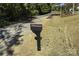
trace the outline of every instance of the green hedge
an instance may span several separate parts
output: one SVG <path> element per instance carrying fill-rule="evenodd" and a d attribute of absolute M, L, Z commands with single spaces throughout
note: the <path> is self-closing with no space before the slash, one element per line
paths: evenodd
<path fill-rule="evenodd" d="M 10 25 L 10 22 L 0 19 L 0 28 L 4 27 L 5 26 Z"/>
<path fill-rule="evenodd" d="M 19 19 L 22 20 L 25 18 L 26 18 L 25 21 L 28 21 L 27 17 L 38 15 L 49 13 L 51 10 L 51 5 L 47 3 L 45 3 L 41 4 L 43 3 L 36 4 L 38 3 L 32 4 L 34 3 L 25 3 L 27 4 L 19 3 L 0 3 L 0 27 L 2 27 L 9 24 L 10 21 L 10 23 L 13 22 L 19 21 Z"/>

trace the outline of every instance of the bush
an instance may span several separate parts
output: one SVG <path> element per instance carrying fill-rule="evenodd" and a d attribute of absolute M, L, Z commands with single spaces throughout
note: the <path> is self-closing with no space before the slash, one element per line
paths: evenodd
<path fill-rule="evenodd" d="M 4 3 L 6 4 L 2 3 L 0 5 L 0 27 L 3 27 L 9 25 L 9 23 L 16 22 L 17 22 L 24 19 L 26 21 L 28 21 L 28 17 L 31 18 L 32 16 L 44 14 L 49 13 L 51 11 L 51 7 L 50 4 L 46 3 L 42 4 L 40 3 L 38 4 L 34 3 L 36 4 L 31 3 L 30 5 L 30 3 L 26 4 L 21 3 L 15 4 L 17 3 Z"/>
<path fill-rule="evenodd" d="M 38 10 L 40 15 L 41 14 L 45 14 L 51 12 L 51 8 L 50 4 L 40 4 Z"/>
<path fill-rule="evenodd" d="M 11 24 L 7 21 L 0 19 L 0 28 L 4 27 L 5 26 L 9 25 Z"/>
<path fill-rule="evenodd" d="M 39 14 L 39 11 L 37 10 L 33 10 L 32 12 L 31 10 L 31 15 L 34 16 Z"/>

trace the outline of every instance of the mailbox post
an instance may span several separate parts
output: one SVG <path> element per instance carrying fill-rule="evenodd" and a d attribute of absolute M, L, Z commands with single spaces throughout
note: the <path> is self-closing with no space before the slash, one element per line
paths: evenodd
<path fill-rule="evenodd" d="M 36 38 L 37 42 L 37 50 L 40 51 L 41 49 L 41 38 L 42 40 L 40 33 L 41 35 L 42 28 L 42 24 L 30 24 L 30 25 L 32 32 L 36 34 L 35 40 Z"/>

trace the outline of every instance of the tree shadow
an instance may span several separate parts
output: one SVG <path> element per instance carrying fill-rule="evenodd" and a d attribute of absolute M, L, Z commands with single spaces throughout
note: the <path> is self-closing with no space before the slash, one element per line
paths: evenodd
<path fill-rule="evenodd" d="M 9 38 L 12 39 L 8 42 L 7 46 L 8 44 L 8 47 L 12 47 L 14 45 L 19 45 L 22 40 L 23 41 L 22 39 L 20 42 L 19 38 L 23 36 L 24 35 L 16 35 L 15 37 Z"/>
<path fill-rule="evenodd" d="M 11 49 L 13 45 L 14 46 L 14 45 L 16 46 L 16 45 L 20 45 L 23 40 L 23 39 L 20 39 L 23 35 L 21 35 L 22 30 L 21 29 L 23 28 L 19 25 L 18 28 L 16 28 L 17 30 L 15 30 L 16 31 L 15 34 L 12 35 L 11 33 L 6 30 L 2 30 L 2 32 L 0 34 L 2 34 L 4 37 L 2 37 L 2 39 L 0 39 L 4 41 L 4 44 L 6 45 L 7 48 L 5 49 L 7 54 L 7 55 L 13 55 L 13 53 L 14 51 Z M 18 29 L 19 28 L 19 29 Z M 20 39 L 20 40 L 19 40 Z"/>

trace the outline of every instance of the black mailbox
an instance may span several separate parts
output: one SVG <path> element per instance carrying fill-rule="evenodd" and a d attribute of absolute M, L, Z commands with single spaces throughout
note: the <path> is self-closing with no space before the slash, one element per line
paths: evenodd
<path fill-rule="evenodd" d="M 32 32 L 36 34 L 35 40 L 36 38 L 37 42 L 37 50 L 40 51 L 41 49 L 41 41 L 40 43 L 41 39 L 42 39 L 40 33 L 41 35 L 42 28 L 42 24 L 30 24 L 30 25 Z"/>
<path fill-rule="evenodd" d="M 42 30 L 42 24 L 31 24 L 31 28 L 32 32 L 36 34 L 38 38 L 39 36 L 40 38 L 40 34 Z"/>

